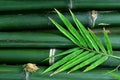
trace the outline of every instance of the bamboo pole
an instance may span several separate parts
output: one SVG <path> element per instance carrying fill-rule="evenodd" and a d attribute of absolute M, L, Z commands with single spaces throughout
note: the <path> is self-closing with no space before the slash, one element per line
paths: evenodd
<path fill-rule="evenodd" d="M 67 2 L 64 0 L 57 0 L 59 1 L 53 0 L 29 0 L 31 1 L 25 0 L 6 0 L 8 1 L 3 0 L 1 1 L 0 2 L 0 11 L 8 11 L 12 10 L 10 11 L 19 10 L 31 10 L 46 9 L 61 8 L 67 8 L 69 3 L 69 1 L 67 5 Z"/>
<path fill-rule="evenodd" d="M 60 24 L 63 26 L 64 26 L 62 22 L 58 17 L 58 15 L 54 12 L 47 12 L 49 13 L 41 14 L 43 13 L 39 13 L 23 14 L 12 14 L 0 15 L 0 31 L 7 30 L 11 31 L 14 30 L 40 30 L 47 29 L 49 30 L 56 29 L 56 28 L 48 18 L 49 17 L 53 18 L 55 20 Z M 114 29 L 115 27 L 119 27 L 120 25 L 119 21 L 120 19 L 120 13 L 118 12 L 112 11 L 114 12 L 110 11 L 88 11 L 86 12 L 75 12 L 75 14 L 77 17 L 85 27 L 96 28 L 108 27 L 106 28 L 112 27 Z M 75 26 L 72 18 L 69 12 L 69 15 L 68 13 L 64 13 L 65 16 L 69 19 L 71 23 Z"/>
<path fill-rule="evenodd" d="M 71 48 L 76 46 L 68 39 L 64 36 L 58 33 L 49 33 L 33 32 L 0 32 L 0 47 L 3 48 Z M 120 47 L 120 35 L 118 34 L 111 34 L 109 35 L 111 43 L 114 49 L 119 49 Z M 100 39 L 105 46 L 105 43 L 104 38 L 102 34 L 97 34 L 97 35 Z"/>
<path fill-rule="evenodd" d="M 26 48 L 53 48 L 57 47 L 58 48 L 63 47 L 64 49 L 64 46 L 68 47 L 72 45 L 73 47 L 73 43 L 70 41 L 65 37 L 60 35 L 48 33 L 34 32 L 0 32 L 0 38 L 1 36 L 0 43 L 0 47 L 3 48 L 1 47 L 8 48 L 6 47 L 10 48 L 9 47 L 13 48 L 11 47 Z"/>
<path fill-rule="evenodd" d="M 97 16 L 98 15 L 94 23 L 96 24 L 94 25 L 92 26 L 94 27 L 112 27 L 113 25 L 118 27 L 119 25 L 118 21 L 119 21 L 120 16 L 119 12 L 109 11 L 92 11 L 93 16 L 95 12 L 97 12 Z"/>
<path fill-rule="evenodd" d="M 51 53 L 51 49 L 0 49 L 0 64 L 22 64 L 31 63 L 35 63 L 39 65 L 43 65 L 41 66 L 45 65 L 47 66 L 51 64 L 50 59 L 49 59 L 45 61 L 42 61 L 48 58 L 49 57 Z M 120 64 L 120 60 L 116 59 L 112 57 L 108 57 L 110 58 L 102 64 L 100 65 L 102 66 L 111 67 L 115 67 L 119 65 Z M 54 54 L 57 55 L 55 54 L 59 54 L 65 50 L 59 49 L 55 49 L 55 50 Z M 58 56 L 60 57 L 55 57 L 53 62 L 51 63 L 53 63 L 61 59 L 63 56 Z M 115 56 L 120 57 L 120 51 L 115 51 L 113 52 Z"/>
<path fill-rule="evenodd" d="M 10 30 L 8 31 L 15 30 L 33 30 L 34 28 L 34 30 L 38 29 L 36 30 L 40 29 L 38 30 L 49 29 L 47 30 L 51 29 L 51 30 L 55 28 L 56 29 L 54 25 L 53 26 L 52 22 L 47 18 L 50 17 L 56 20 L 61 24 L 63 25 L 63 24 L 60 19 L 59 19 L 57 14 L 52 12 L 48 13 L 50 12 L 44 14 L 40 13 L 36 13 L 32 14 L 33 13 L 29 14 L 13 14 L 9 15 L 11 14 L 6 15 L 8 14 L 4 15 L 0 15 L 0 23 L 1 21 L 0 25 L 0 29 L 1 31 L 6 30 Z M 83 24 L 88 26 L 89 22 L 88 23 L 88 18 L 86 18 L 89 16 L 89 12 L 83 12 L 77 15 Z M 66 17 L 72 22 L 73 22 L 71 17 L 69 13 L 69 15 L 66 13 L 65 12 Z M 87 17 L 85 17 L 86 15 Z"/>
<path fill-rule="evenodd" d="M 1 1 L 0 2 L 0 11 L 8 11 L 12 10 L 10 11 L 17 10 L 34 10 L 47 9 L 51 9 L 55 8 L 60 9 L 67 9 L 65 8 L 69 9 L 67 8 L 76 9 L 80 9 L 84 10 L 97 9 L 105 10 L 108 9 L 110 10 L 115 9 L 119 9 L 120 7 L 120 1 L 118 0 L 99 0 L 101 1 L 91 0 L 92 1 L 88 0 L 38 0 L 40 1 L 36 0 L 29 0 L 31 1 L 25 0 L 20 0 L 22 1 L 18 0 L 9 0 L 5 1 L 7 0 L 3 0 Z"/>
<path fill-rule="evenodd" d="M 47 59 L 50 55 L 50 50 L 52 49 L 0 49 L 0 64 L 22 64 L 31 63 L 35 63 L 41 65 L 49 65 L 49 60 L 47 60 L 43 62 L 43 60 Z M 57 49 L 55 52 L 55 54 L 57 54 L 62 51 Z M 56 57 L 55 60 L 56 61 L 60 59 L 62 57 Z"/>
<path fill-rule="evenodd" d="M 81 73 L 83 72 L 78 71 L 68 74 L 66 72 L 62 72 L 58 74 L 51 77 L 49 76 L 51 72 L 50 73 L 42 74 L 41 74 L 45 69 L 47 67 L 43 67 L 41 66 L 37 72 L 33 72 L 33 73 L 29 75 L 29 79 L 34 80 L 54 80 L 52 79 L 59 80 L 75 80 L 73 79 L 77 80 L 81 80 L 79 79 L 86 80 L 112 80 L 116 79 L 111 75 L 113 74 L 104 74 L 111 70 L 111 69 L 107 68 L 105 69 L 106 68 L 101 69 L 103 68 L 99 69 L 100 68 L 96 69 L 95 69 L 91 71 L 86 73 Z M 8 66 L 10 65 L 2 66 L 1 64 L 0 69 L 0 80 L 25 80 L 25 73 L 23 69 L 23 66 L 19 65 L 21 66 Z M 120 75 L 120 72 L 119 71 L 114 74 Z"/>

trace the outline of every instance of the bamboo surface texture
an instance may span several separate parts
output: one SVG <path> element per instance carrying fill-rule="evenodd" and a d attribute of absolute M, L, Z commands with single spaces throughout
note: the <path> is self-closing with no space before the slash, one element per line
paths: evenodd
<path fill-rule="evenodd" d="M 39 67 L 40 69 L 38 71 L 31 74 L 30 74 L 29 78 L 32 80 L 54 80 L 52 79 L 59 80 L 81 80 L 79 79 L 84 80 L 115 80 L 115 78 L 111 75 L 113 74 L 104 74 L 111 70 L 112 69 L 107 68 L 109 69 L 98 69 L 100 68 L 96 69 L 92 70 L 92 71 L 87 73 L 83 73 L 79 71 L 73 72 L 75 73 L 70 73 L 69 75 L 65 72 L 60 73 L 51 77 L 49 76 L 51 72 L 50 73 L 42 74 L 41 74 L 45 69 L 47 67 L 41 67 L 43 66 Z M 5 65 L 4 67 L 4 65 L 2 66 L 1 64 L 0 69 L 0 80 L 25 80 L 25 73 L 23 69 L 23 66 L 22 65 L 18 66 L 9 66 Z M 120 75 L 120 74 L 119 70 L 116 74 Z"/>
<path fill-rule="evenodd" d="M 61 23 L 60 19 L 58 17 L 55 13 L 50 13 L 44 14 L 38 13 L 36 14 L 19 14 L 5 15 L 0 15 L 0 23 L 1 21 L 0 25 L 0 29 L 1 31 L 4 30 L 21 30 L 19 29 L 23 30 L 27 29 L 25 30 L 33 29 L 31 30 L 36 29 L 40 29 L 38 30 L 45 29 L 51 29 L 55 28 L 55 27 L 48 18 L 49 17 L 55 18 L 54 19 L 59 21 Z M 85 21 L 87 21 L 86 17 L 84 16 L 89 14 L 87 13 L 88 14 L 81 13 L 82 15 L 79 14 L 78 17 L 81 18 L 82 22 L 86 25 L 89 24 Z M 66 14 L 67 18 L 70 18 L 68 19 L 72 20 L 71 16 Z"/>
<path fill-rule="evenodd" d="M 29 0 L 31 1 L 27 0 L 9 0 L 5 1 L 7 0 L 3 0 L 1 1 L 0 2 L 0 11 L 4 11 L 17 10 L 32 10 L 47 9 L 51 9 L 55 8 L 60 9 L 67 9 L 65 8 L 69 9 L 67 8 L 76 9 L 88 10 L 93 9 L 91 10 L 96 9 L 102 9 L 100 10 L 111 9 L 109 10 L 114 9 L 119 9 L 120 7 L 120 1 L 118 0 L 98 0 L 100 1 L 96 0 L 98 1 L 94 0 Z"/>
<path fill-rule="evenodd" d="M 64 36 L 60 34 L 56 33 L 51 33 L 53 32 L 49 33 L 33 32 L 0 32 L 0 47 L 3 48 L 16 48 L 14 47 L 19 48 L 68 48 L 75 47 L 75 45 L 68 39 Z M 120 47 L 120 35 L 118 34 L 111 34 L 109 35 L 111 43 L 114 49 L 119 49 Z M 102 34 L 97 34 L 100 39 L 101 40 L 104 45 L 105 43 L 104 38 Z"/>
<path fill-rule="evenodd" d="M 49 29 L 47 30 L 52 29 L 56 29 L 56 28 L 48 18 L 49 17 L 53 18 L 55 20 L 60 23 L 63 27 L 64 26 L 62 22 L 58 17 L 55 12 L 51 12 L 43 13 L 45 14 L 38 12 L 40 13 L 31 13 L 25 14 L 21 13 L 17 14 L 1 14 L 0 17 L 0 31 L 7 30 L 11 31 L 12 30 L 38 30 Z M 115 11 L 89 11 L 91 12 L 88 11 L 84 12 L 75 12 L 75 14 L 77 17 L 82 23 L 85 27 L 95 28 L 110 27 L 119 27 L 120 25 L 119 21 L 120 19 L 120 13 Z M 65 16 L 70 20 L 73 25 L 74 25 L 74 23 L 70 14 L 71 13 L 64 13 Z"/>
<path fill-rule="evenodd" d="M 0 63 L 3 64 L 22 64 L 31 63 L 35 63 L 39 65 L 43 65 L 46 66 L 44 65 L 48 66 L 49 64 L 49 60 L 43 61 L 44 60 L 48 58 L 50 54 L 50 49 L 0 49 Z M 101 65 L 102 66 L 111 67 L 115 67 L 119 65 L 120 61 L 119 59 L 116 59 L 112 57 L 108 57 L 110 58 Z M 114 55 L 118 56 L 119 58 L 120 56 L 120 51 L 114 51 Z M 55 54 L 61 54 L 59 53 L 65 50 L 56 49 Z M 55 62 L 62 58 L 64 56 L 61 56 L 53 58 L 55 59 L 54 63 Z"/>

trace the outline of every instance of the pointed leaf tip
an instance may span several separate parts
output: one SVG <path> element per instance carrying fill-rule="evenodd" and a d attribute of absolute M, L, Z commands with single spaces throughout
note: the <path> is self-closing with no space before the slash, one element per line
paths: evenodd
<path fill-rule="evenodd" d="M 96 61 L 86 68 L 83 72 L 87 72 L 95 68 L 104 62 L 108 59 L 108 56 L 104 56 L 102 57 Z"/>
<path fill-rule="evenodd" d="M 105 32 L 105 28 L 103 28 L 104 33 L 103 31 L 104 34 L 104 38 L 106 43 L 107 51 L 108 49 L 108 54 L 113 55 L 113 52 L 111 43 L 108 35 L 106 31 Z"/>

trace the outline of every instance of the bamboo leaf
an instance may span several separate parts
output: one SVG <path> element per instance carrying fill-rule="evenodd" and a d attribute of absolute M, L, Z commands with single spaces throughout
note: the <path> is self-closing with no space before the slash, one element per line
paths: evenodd
<path fill-rule="evenodd" d="M 84 41 L 82 37 L 72 25 L 68 19 L 62 14 L 57 10 L 55 9 L 58 14 L 60 18 L 66 26 L 68 29 L 74 36 L 78 41 L 79 39 L 79 41 L 81 45 L 86 47 L 86 43 Z"/>
<path fill-rule="evenodd" d="M 86 72 L 91 70 L 98 66 L 108 59 L 108 56 L 104 56 L 98 60 L 85 69 L 83 72 Z"/>
<path fill-rule="evenodd" d="M 77 58 L 74 58 L 74 61 L 73 59 L 62 66 L 57 69 L 53 74 L 55 74 L 66 70 L 76 65 L 85 60 L 86 60 L 95 55 L 95 53 L 90 53 L 87 51 L 80 54 L 83 56 L 80 56 L 79 54 L 79 58 L 77 55 Z M 86 54 L 84 55 L 81 54 Z M 88 55 L 88 53 L 89 53 L 89 54 Z"/>
<path fill-rule="evenodd" d="M 42 73 L 44 73 L 48 72 L 54 69 L 67 62 L 80 54 L 83 50 L 79 50 L 75 51 L 72 53 L 66 56 L 51 66 Z"/>
<path fill-rule="evenodd" d="M 98 46 L 104 54 L 107 54 L 107 52 L 105 48 L 101 42 L 97 37 L 92 30 L 88 29 L 92 37 Z"/>
<path fill-rule="evenodd" d="M 109 53 L 108 55 L 107 52 L 105 48 L 98 38 L 97 37 L 92 30 L 89 29 L 89 33 L 88 31 L 81 23 L 72 12 L 71 10 L 70 12 L 75 23 L 80 32 L 80 35 L 77 31 L 72 25 L 70 22 L 63 14 L 56 10 L 57 13 L 62 21 L 66 26 L 69 29 L 67 30 L 60 25 L 55 21 L 50 18 L 50 19 L 55 26 L 66 36 L 74 43 L 81 48 L 74 48 L 62 53 L 63 54 L 58 55 L 54 55 L 57 56 L 68 54 L 67 56 L 66 56 L 62 59 L 57 62 L 48 68 L 45 72 L 52 71 L 50 70 L 57 69 L 50 75 L 53 75 L 62 71 L 64 71 L 72 67 L 74 67 L 68 72 L 71 72 L 84 67 L 87 65 L 90 65 L 82 72 L 86 72 L 95 68 L 101 64 L 108 59 L 108 56 L 112 56 L 111 53 L 112 55 L 112 47 L 109 40 L 108 35 L 104 32 L 105 39 L 107 44 L 107 48 Z M 116 56 L 113 56 L 114 57 L 116 58 Z M 82 49 L 84 50 L 79 50 Z"/>
<path fill-rule="evenodd" d="M 91 58 L 90 58 L 87 60 L 79 64 L 71 69 L 68 73 L 72 72 L 81 68 L 85 66 L 90 64 L 95 61 L 101 57 L 101 54 L 98 54 L 96 55 Z"/>
<path fill-rule="evenodd" d="M 102 33 L 104 33 L 105 41 L 107 45 L 105 46 L 107 46 L 108 54 L 113 55 L 112 46 L 110 42 L 109 38 L 105 30 L 105 28 L 103 28 L 104 32 Z"/>
<path fill-rule="evenodd" d="M 92 50 L 93 47 L 92 46 L 86 38 L 86 36 L 84 36 L 84 33 L 82 33 L 78 23 L 77 24 L 76 16 L 72 13 L 71 9 L 70 12 L 74 21 L 80 32 L 83 38 L 86 43 L 86 45 L 90 47 Z"/>
<path fill-rule="evenodd" d="M 78 23 L 82 33 L 84 34 L 85 37 L 86 35 L 87 40 L 91 43 L 93 48 L 97 51 L 99 52 L 99 48 L 98 47 L 91 36 L 88 32 L 78 20 L 79 19 L 76 19 Z"/>
<path fill-rule="evenodd" d="M 75 39 L 72 34 L 71 34 L 65 29 L 55 21 L 53 19 L 49 18 L 56 27 L 66 36 L 74 43 L 79 46 L 82 45 L 78 42 L 79 41 Z"/>
<path fill-rule="evenodd" d="M 78 50 L 80 50 L 80 48 L 78 47 L 74 48 L 73 48 L 60 53 L 52 57 L 56 57 L 69 54 Z"/>
<path fill-rule="evenodd" d="M 45 60 L 42 61 L 42 62 L 47 60 L 53 57 L 56 57 L 64 55 L 71 53 L 80 49 L 79 47 L 75 47 L 77 48 L 73 48 L 66 51 L 62 52 L 58 54 L 45 59 Z"/>
<path fill-rule="evenodd" d="M 81 23 L 79 21 L 73 13 L 71 11 L 71 14 L 73 18 L 73 19 L 77 26 L 83 36 L 85 36 L 85 39 L 88 39 L 86 40 L 88 44 L 89 45 L 87 46 L 92 45 L 93 48 L 97 51 L 99 51 L 99 49 L 95 42 L 94 41 L 91 36 Z M 88 43 L 88 41 L 89 41 L 89 42 Z M 91 49 L 91 46 L 90 47 Z"/>

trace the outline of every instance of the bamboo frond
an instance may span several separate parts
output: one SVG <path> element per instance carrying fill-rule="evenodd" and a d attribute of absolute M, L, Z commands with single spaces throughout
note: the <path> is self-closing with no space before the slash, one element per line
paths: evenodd
<path fill-rule="evenodd" d="M 104 46 L 100 41 L 96 35 L 95 35 L 93 31 L 89 29 L 87 30 L 77 18 L 72 12 L 71 10 L 70 12 L 72 16 L 73 20 L 75 23 L 80 32 L 81 33 L 77 32 L 77 31 L 66 17 L 61 13 L 57 10 L 56 11 L 59 17 L 66 26 L 68 28 L 66 29 L 63 27 L 58 23 L 52 19 L 50 17 L 50 19 L 55 26 L 68 38 L 75 44 L 79 47 L 79 48 L 74 51 L 74 50 L 70 52 L 69 53 L 67 56 L 63 57 L 64 58 L 58 61 L 52 65 L 47 69 L 43 72 L 45 73 L 50 71 L 56 69 L 51 75 L 53 75 L 66 70 L 70 69 L 70 71 L 68 73 L 72 72 L 79 69 L 87 66 L 87 68 L 82 72 L 86 72 L 91 70 L 95 68 L 104 62 L 108 59 L 108 57 L 113 55 L 112 49 L 112 45 L 111 44 L 108 36 L 106 32 L 104 30 L 105 42 L 106 40 L 107 50 Z"/>

